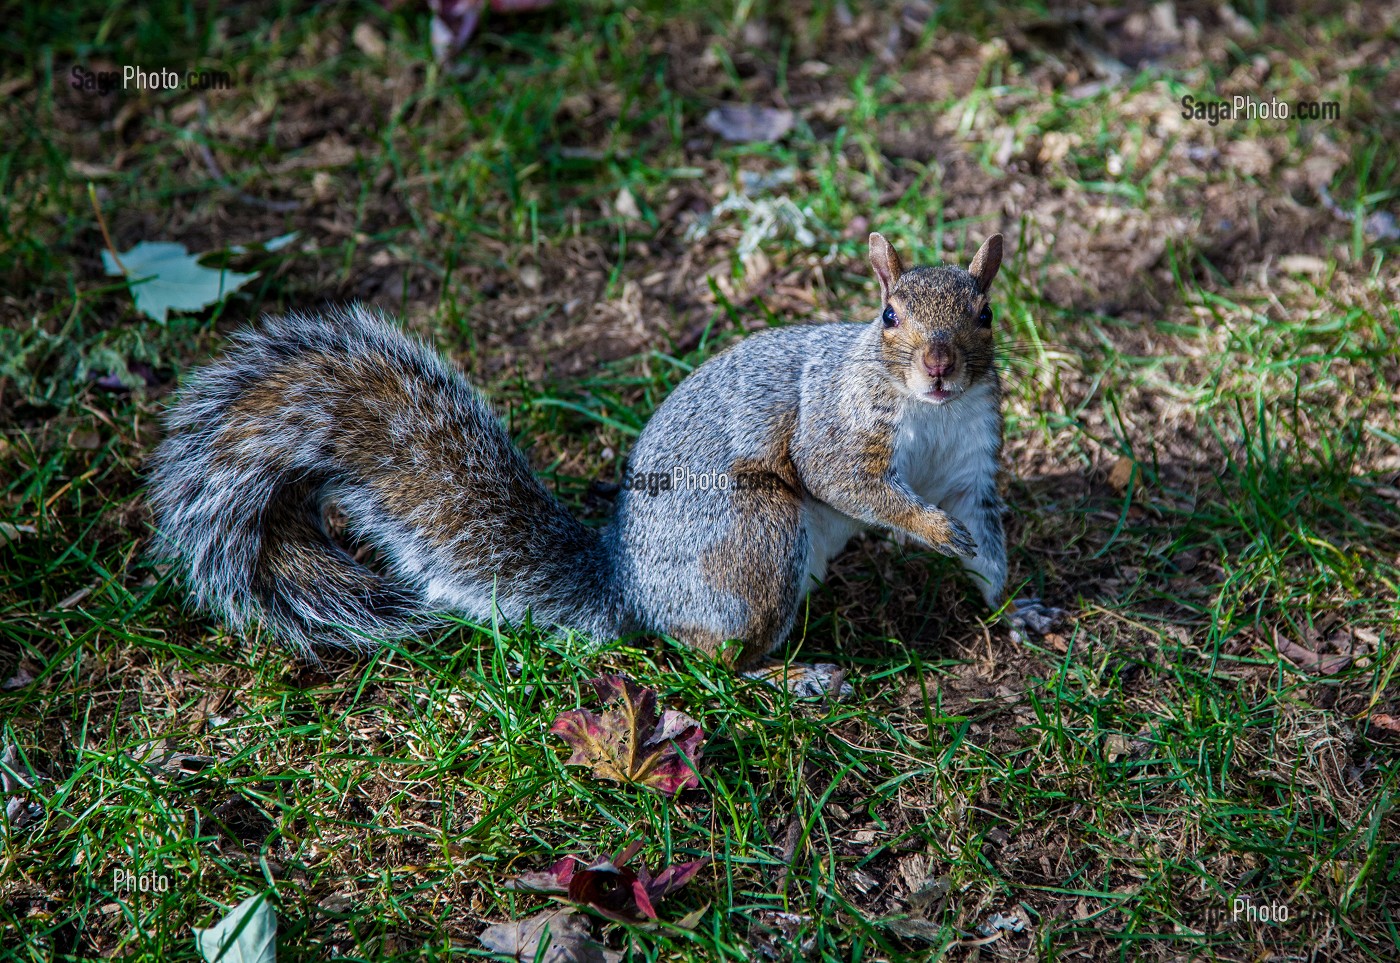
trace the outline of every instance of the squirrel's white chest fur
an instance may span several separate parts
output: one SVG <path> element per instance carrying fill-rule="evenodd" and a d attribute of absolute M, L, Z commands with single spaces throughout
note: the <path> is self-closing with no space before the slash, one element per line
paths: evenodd
<path fill-rule="evenodd" d="M 980 384 L 969 389 L 965 396 L 947 405 L 940 406 L 918 403 L 908 405 L 896 439 L 894 465 L 897 472 L 912 488 L 927 500 L 942 507 L 945 500 L 978 487 L 996 472 L 1001 428 L 998 394 L 990 385 Z"/>
<path fill-rule="evenodd" d="M 893 462 L 897 474 L 927 501 L 957 515 L 962 501 L 995 479 L 1001 429 L 998 393 L 989 384 L 973 386 L 965 396 L 949 404 L 937 406 L 921 402 L 908 404 L 896 438 Z M 803 506 L 810 549 L 806 586 L 809 591 L 815 579 L 824 579 L 828 562 L 845 547 L 851 537 L 869 526 L 813 498 Z"/>

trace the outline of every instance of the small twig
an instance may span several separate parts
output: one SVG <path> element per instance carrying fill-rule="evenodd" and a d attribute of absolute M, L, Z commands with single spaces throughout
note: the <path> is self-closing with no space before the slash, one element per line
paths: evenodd
<path fill-rule="evenodd" d="M 114 245 L 97 199 L 94 184 L 90 180 L 87 185 L 89 198 L 106 245 L 114 261 L 123 275 L 128 275 L 127 270 L 121 260 Z"/>
<path fill-rule="evenodd" d="M 259 198 L 237 189 L 224 175 L 211 149 L 202 141 L 196 141 L 196 147 L 211 175 L 222 187 L 234 193 L 237 198 L 244 203 L 281 213 L 291 212 L 300 209 L 300 203 L 292 201 L 276 201 Z"/>

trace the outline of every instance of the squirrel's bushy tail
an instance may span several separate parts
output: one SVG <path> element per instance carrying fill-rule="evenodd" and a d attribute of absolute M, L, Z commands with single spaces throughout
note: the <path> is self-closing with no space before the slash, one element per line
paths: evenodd
<path fill-rule="evenodd" d="M 261 622 L 283 641 L 304 651 L 319 643 L 368 648 L 378 640 L 417 634 L 445 611 L 488 620 L 495 609 L 512 621 L 532 610 L 534 619 L 604 637 L 620 630 L 611 561 L 598 534 L 580 524 L 541 484 L 485 402 L 458 372 L 432 351 L 361 307 L 321 315 L 276 317 L 236 336 L 226 356 L 192 376 L 167 417 L 167 436 L 155 454 L 149 490 L 158 528 L 170 553 L 179 561 L 196 602 L 242 631 Z M 330 502 L 340 510 L 354 539 L 378 551 L 375 569 L 358 561 L 326 532 L 325 512 Z"/>

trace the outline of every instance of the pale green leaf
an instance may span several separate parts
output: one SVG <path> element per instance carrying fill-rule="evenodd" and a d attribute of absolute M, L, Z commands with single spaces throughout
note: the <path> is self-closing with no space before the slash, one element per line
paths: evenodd
<path fill-rule="evenodd" d="M 276 916 L 265 894 L 247 898 L 228 913 L 218 924 L 206 929 L 194 928 L 197 951 L 209 963 L 275 963 Z"/>
<path fill-rule="evenodd" d="M 103 250 L 102 256 L 107 275 L 126 277 L 138 311 L 163 324 L 171 311 L 197 311 L 222 300 L 235 290 L 257 277 L 256 273 L 243 273 L 204 267 L 198 263 L 199 255 L 190 255 L 183 244 L 172 242 L 142 242 L 120 256 L 120 267 L 109 251 Z"/>
<path fill-rule="evenodd" d="M 298 232 L 295 231 L 274 237 L 264 242 L 255 242 L 249 245 L 234 245 L 228 249 L 228 253 L 238 255 L 251 252 L 266 253 L 274 253 L 289 245 L 298 237 Z"/>

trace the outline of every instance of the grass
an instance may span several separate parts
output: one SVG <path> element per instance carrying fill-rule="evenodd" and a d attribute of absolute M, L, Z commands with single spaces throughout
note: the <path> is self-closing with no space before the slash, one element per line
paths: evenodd
<path fill-rule="evenodd" d="M 197 959 L 191 935 L 244 897 L 272 890 L 282 959 L 480 958 L 479 931 L 545 905 L 501 884 L 568 854 L 606 855 L 639 838 L 649 866 L 708 855 L 715 863 L 662 906 L 659 928 L 596 927 L 637 959 L 1204 959 L 1393 959 L 1400 953 L 1396 693 L 1400 624 L 1400 328 L 1393 243 L 1366 235 L 1365 217 L 1397 208 L 1396 22 L 1361 6 L 1291 12 L 1244 4 L 1228 23 L 1213 5 L 1177 4 L 1177 33 L 1147 18 L 1075 20 L 1026 3 L 993 9 L 702 3 L 562 6 L 527 18 L 494 15 L 453 67 L 433 66 L 417 5 L 222 4 L 213 20 L 198 5 L 77 3 L 17 10 L 6 34 L 0 155 L 0 680 L 0 736 L 16 771 L 50 779 L 12 792 L 0 856 L 2 942 L 14 959 Z M 167 391 L 256 314 L 360 298 L 397 312 L 463 364 L 499 403 L 545 476 L 593 522 L 606 516 L 589 485 L 617 479 L 631 438 L 683 375 L 748 329 L 866 315 L 874 310 L 862 238 L 878 227 L 914 262 L 965 258 L 994 227 L 1012 239 L 996 305 L 1008 384 L 1007 466 L 1013 577 L 1077 615 L 1065 633 L 1018 645 L 981 610 L 971 586 L 941 557 L 871 537 L 851 546 L 804 614 L 794 657 L 835 661 L 861 673 L 856 699 L 837 705 L 795 703 L 654 639 L 625 639 L 599 650 L 526 627 L 465 625 L 367 659 L 297 664 L 262 638 L 242 642 L 185 605 L 182 591 L 152 559 L 140 478 Z M 565 767 L 550 722 L 588 699 L 586 679 L 624 671 L 705 726 L 701 788 L 673 802 Z M 90 182 L 122 250 L 142 240 L 179 240 L 200 251 L 300 232 L 283 254 L 235 262 L 263 276 L 217 309 L 158 325 L 136 316 L 128 292 L 102 274 Z M 685 228 L 753 173 L 785 169 L 814 242 L 779 229 L 741 259 L 742 211 L 689 239 Z M 235 90 L 83 96 L 64 83 L 72 64 L 230 69 Z M 1178 118 L 1181 95 L 1341 100 L 1341 121 L 1196 123 Z M 706 110 L 728 99 L 794 106 L 797 129 L 777 145 L 723 145 L 701 125 Z M 1290 909 L 1277 925 L 1231 919 L 1234 898 Z M 115 893 L 113 870 L 165 878 L 163 893 Z M 174 751 L 215 760 L 190 774 L 161 764 Z M 995 912 L 1024 921 L 1022 932 L 977 933 Z M 1343 664 L 1324 675 L 1298 647 Z M 1354 222 L 1320 204 L 1319 184 Z"/>

